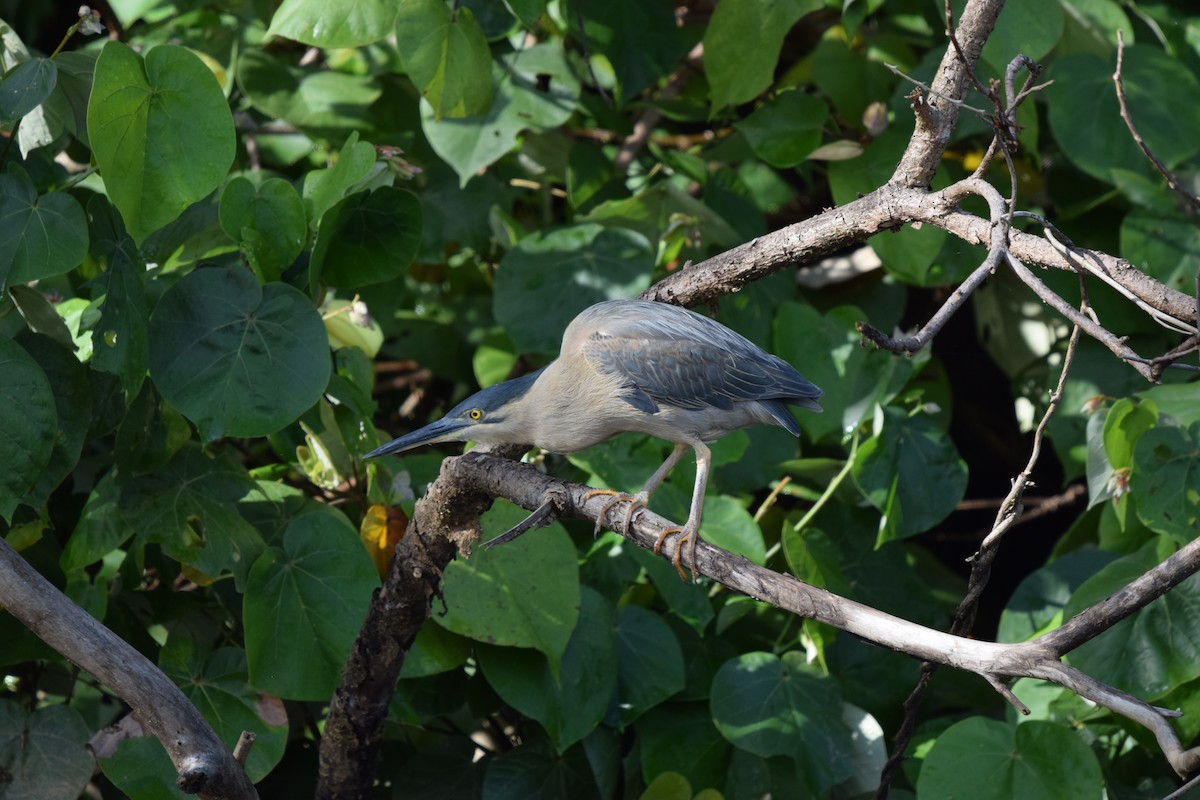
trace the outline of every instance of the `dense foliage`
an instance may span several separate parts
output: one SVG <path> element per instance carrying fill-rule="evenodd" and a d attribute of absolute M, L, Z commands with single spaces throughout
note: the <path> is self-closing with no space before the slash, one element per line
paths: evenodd
<path fill-rule="evenodd" d="M 452 447 L 363 463 L 362 453 L 435 417 L 470 391 L 545 364 L 568 320 L 593 301 L 636 295 L 662 276 L 886 182 L 913 129 L 909 82 L 884 66 L 927 81 L 946 49 L 941 1 L 751 0 L 671 4 L 662 0 L 414 0 L 235 2 L 112 0 L 101 37 L 74 30 L 74 8 L 4 2 L 0 91 L 0 532 L 30 563 L 174 678 L 230 745 L 244 729 L 259 734 L 246 767 L 265 798 L 312 795 L 322 721 L 348 650 L 415 500 Z M 378 778 L 380 796 L 737 798 L 859 795 L 873 790 L 918 662 L 711 585 L 682 583 L 668 562 L 570 520 L 454 562 L 396 686 Z M 832 261 L 770 276 L 715 304 L 716 317 L 795 365 L 826 392 L 823 415 L 798 412 L 804 440 L 761 426 L 717 442 L 702 534 L 708 542 L 875 607 L 944 630 L 964 590 L 962 556 L 988 526 L 961 509 L 964 497 L 999 498 L 1027 459 L 1031 433 L 1057 380 L 1069 328 L 1001 272 L 935 350 L 908 359 L 861 346 L 856 321 L 887 331 L 921 324 L 947 291 L 978 265 L 983 252 L 929 225 L 880 234 L 868 242 L 883 264 L 839 280 Z M 1169 286 L 1191 293 L 1200 263 L 1200 231 L 1128 136 L 1111 86 L 1117 29 L 1123 29 L 1130 109 L 1159 159 L 1190 177 L 1200 160 L 1200 18 L 1190 4 L 1012 0 L 984 51 L 985 80 L 1020 52 L 1046 65 L 1050 86 L 1021 108 L 1017 206 L 1047 214 L 1078 244 L 1120 255 Z M 1016 529 L 982 637 L 1021 642 L 1125 584 L 1197 535 L 1200 490 L 1200 385 L 1173 371 L 1156 387 L 1085 339 L 1051 428 L 1037 491 L 1049 499 L 1085 480 L 1090 494 L 1036 535 Z M 894 796 L 1057 797 L 1162 796 L 1176 781 L 1148 732 L 1055 686 L 1022 680 L 1014 690 L 1034 712 L 1022 719 L 981 679 L 939 672 Z M 104 797 L 171 797 L 175 773 L 155 739 L 127 738 L 95 760 L 82 745 L 128 710 L 98 683 L 0 612 L 0 796 L 72 798 L 94 777 Z M 1143 699 L 1187 712 L 1176 724 L 1185 743 L 1200 732 L 1200 582 L 1193 579 L 1068 657 L 1072 664 Z M 597 486 L 636 489 L 669 452 L 666 442 L 624 435 L 570 457 L 545 455 L 544 469 Z M 1102 285 L 1091 296 L 1104 324 L 1154 354 L 1180 340 Z M 966 111 L 934 185 L 967 175 L 992 137 L 990 127 Z M 686 518 L 693 474 L 685 459 L 653 501 L 666 517 Z M 500 499 L 482 521 L 485 535 L 506 530 L 523 512 Z M 621 147 L 640 118 L 654 129 L 643 147 Z M 1044 276 L 1069 298 L 1075 277 Z M 990 176 L 1008 192 L 1002 162 Z"/>

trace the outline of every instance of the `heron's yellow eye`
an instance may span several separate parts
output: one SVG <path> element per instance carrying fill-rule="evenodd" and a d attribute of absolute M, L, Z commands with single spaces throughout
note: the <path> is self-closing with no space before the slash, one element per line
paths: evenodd
<path fill-rule="evenodd" d="M 469 418 L 472 420 L 477 421 L 483 418 L 484 414 L 483 410 L 477 409 L 471 409 L 468 413 Z"/>

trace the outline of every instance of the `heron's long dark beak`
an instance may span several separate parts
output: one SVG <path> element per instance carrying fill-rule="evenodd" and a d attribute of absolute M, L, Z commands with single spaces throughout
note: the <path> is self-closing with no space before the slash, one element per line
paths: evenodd
<path fill-rule="evenodd" d="M 422 428 L 400 437 L 366 454 L 365 458 L 372 458 L 388 454 L 395 454 L 427 444 L 433 444 L 445 441 L 461 441 L 459 433 L 470 424 L 459 419 L 443 418 Z"/>

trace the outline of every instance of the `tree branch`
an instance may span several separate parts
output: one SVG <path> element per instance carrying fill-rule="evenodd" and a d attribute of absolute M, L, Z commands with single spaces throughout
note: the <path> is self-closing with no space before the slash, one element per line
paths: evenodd
<path fill-rule="evenodd" d="M 1026 643 L 1006 644 L 971 639 L 928 628 L 812 586 L 699 541 L 695 570 L 730 589 L 806 618 L 822 622 L 873 643 L 922 660 L 976 673 L 990 682 L 1024 676 L 1050 681 L 1151 729 L 1175 771 L 1183 777 L 1200 767 L 1200 748 L 1184 749 L 1162 712 L 1135 697 L 1100 682 L 1060 662 L 1061 655 L 1100 634 L 1200 570 L 1200 542 L 1199 538 L 1113 596 L 1078 614 L 1059 629 Z M 468 486 L 492 496 L 503 496 L 531 511 L 551 498 L 564 516 L 593 521 L 609 504 L 604 496 L 584 500 L 591 487 L 549 477 L 530 466 L 475 451 L 445 461 L 437 483 L 430 490 L 440 500 L 455 486 Z M 664 528 L 676 527 L 672 522 L 644 509 L 636 515 L 628 533 L 624 533 L 624 510 L 610 507 L 601 524 L 652 552 Z M 661 557 L 672 560 L 679 541 L 670 537 L 661 548 Z"/>
<path fill-rule="evenodd" d="M 32 567 L 0 537 L 0 605 L 46 643 L 109 688 L 135 711 L 146 728 L 162 743 L 178 773 L 177 785 L 183 792 L 211 800 L 248 800 L 259 796 L 238 761 L 180 689 L 148 659 L 63 594 Z"/>

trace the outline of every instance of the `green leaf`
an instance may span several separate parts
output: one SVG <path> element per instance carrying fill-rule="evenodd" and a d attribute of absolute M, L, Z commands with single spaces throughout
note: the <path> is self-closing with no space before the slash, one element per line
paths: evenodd
<path fill-rule="evenodd" d="M 555 675 L 547 659 L 537 652 L 519 648 L 479 647 L 477 651 L 480 665 L 491 686 L 504 701 L 523 714 L 541 723 L 560 753 L 589 734 L 605 715 L 617 683 L 617 657 L 614 644 L 612 611 L 608 602 L 596 591 L 584 586 L 581 590 L 579 615 Z"/>
<path fill-rule="evenodd" d="M 406 272 L 420 248 L 422 229 L 422 205 L 414 193 L 402 189 L 384 186 L 370 192 L 357 192 L 339 202 L 322 218 L 310 264 L 310 285 L 315 286 L 319 280 L 338 288 L 356 288 L 395 279 Z"/>
<path fill-rule="evenodd" d="M 107 271 L 96 280 L 97 296 L 103 296 L 99 320 L 92 332 L 92 364 L 95 369 L 115 374 L 120 378 L 127 397 L 132 398 L 138 394 L 149 367 L 149 325 L 143 275 L 123 253 L 119 252 L 111 259 Z"/>
<path fill-rule="evenodd" d="M 447 613 L 434 617 L 439 624 L 451 631 L 479 641 L 514 647 L 529 647 L 541 651 L 550 662 L 552 674 L 556 673 L 579 616 L 580 602 L 579 574 L 574 546 L 561 526 L 554 525 L 494 549 L 476 548 L 469 559 L 452 561 L 446 568 L 443 591 Z"/>
<path fill-rule="evenodd" d="M 396 0 L 351 0 L 347 2 L 330 3 L 323 0 L 283 0 L 272 17 L 267 36 L 283 37 L 320 48 L 351 48 L 382 40 L 390 34 L 396 13 Z"/>
<path fill-rule="evenodd" d="M 672 772 L 681 774 L 697 789 L 712 788 L 720 790 L 725 784 L 731 746 L 715 727 L 712 715 L 704 702 L 663 704 L 647 712 L 636 723 L 636 740 L 640 753 L 643 778 L 648 781 L 663 773 Z"/>
<path fill-rule="evenodd" d="M 284 535 L 282 547 L 266 550 L 253 566 L 244 593 L 243 608 L 250 681 L 257 688 L 288 700 L 328 700 L 337 684 L 342 666 L 369 607 L 371 594 L 378 584 L 378 575 L 355 530 L 342 519 L 330 514 L 306 514 L 292 521 Z"/>
<path fill-rule="evenodd" d="M 44 371 L 27 351 L 11 339 L 0 337 L 0 429 L 6 432 L 0 439 L 0 462 L 5 466 L 0 471 L 0 518 L 11 523 L 13 513 L 20 502 L 38 483 L 55 449 L 57 419 L 52 387 Z"/>
<path fill-rule="evenodd" d="M 304 206 L 299 194 L 289 182 L 278 178 L 271 178 L 256 186 L 248 178 L 238 176 L 229 182 L 222 193 L 219 210 L 219 218 L 222 229 L 239 244 L 260 279 L 264 283 L 279 279 L 281 274 L 299 255 L 306 242 L 307 226 Z"/>
<path fill-rule="evenodd" d="M 817 676 L 804 662 L 804 653 L 788 652 L 781 658 L 771 653 L 750 652 L 724 662 L 713 680 L 711 700 L 712 717 L 721 734 L 734 746 L 763 757 L 782 755 L 792 757 L 820 789 L 827 789 L 850 776 L 848 758 L 853 749 L 850 733 L 842 721 L 841 692 L 836 682 L 831 679 Z"/>
<path fill-rule="evenodd" d="M 263 695 L 251 688 L 248 682 L 246 653 L 239 648 L 224 647 L 206 655 L 195 653 L 196 640 L 187 635 L 173 632 L 159 662 L 164 672 L 181 687 L 185 696 L 213 727 L 218 737 L 232 750 L 243 731 L 253 732 L 257 738 L 245 764 L 246 772 L 253 783 L 263 779 L 278 764 L 284 753 L 288 737 L 287 716 L 282 704 L 275 698 Z"/>
<path fill-rule="evenodd" d="M 310 171 L 305 176 L 302 194 L 310 225 L 316 225 L 327 211 L 341 200 L 351 188 L 367 177 L 376 161 L 376 150 L 369 142 L 359 142 L 357 131 L 350 135 L 329 167 Z"/>
<path fill-rule="evenodd" d="M 1098 680 L 1132 693 L 1148 701 L 1159 698 L 1186 682 L 1200 676 L 1200 577 L 1192 576 L 1161 597 L 1069 653 L 1068 662 Z M 1081 585 L 1062 612 L 1066 620 L 1122 588 L 1158 564 L 1160 559 L 1155 542 L 1150 542 L 1137 552 L 1114 561 Z"/>
<path fill-rule="evenodd" d="M 929 225 L 917 227 L 909 225 L 897 230 L 887 230 L 873 236 L 869 241 L 888 271 L 904 282 L 920 286 L 938 285 L 966 277 L 967 271 L 960 276 L 939 261 L 948 235 L 945 230 Z M 887 182 L 907 144 L 910 134 L 901 126 L 893 125 L 869 143 L 860 157 L 831 163 L 829 167 L 829 183 L 836 203 L 847 203 Z M 934 188 L 941 188 L 948 181 L 940 171 L 933 182 Z"/>
<path fill-rule="evenodd" d="M 88 110 L 88 126 L 92 147 L 110 199 L 120 211 L 130 233 L 139 244 L 217 187 L 233 162 L 235 143 L 233 120 L 223 92 L 211 70 L 195 55 L 180 45 L 158 45 L 143 57 L 123 43 L 107 41 L 96 63 L 94 84 Z"/>
<path fill-rule="evenodd" d="M 120 505 L 124 517 L 144 541 L 159 543 L 168 555 L 213 578 L 232 572 L 240 589 L 247 573 L 262 551 L 264 545 L 257 531 L 239 515 L 236 503 L 256 488 L 245 469 L 227 457 L 212 459 L 193 443 L 182 448 L 160 469 L 132 480 L 123 490 Z"/>
<path fill-rule="evenodd" d="M 247 270 L 236 268 L 201 268 L 188 274 L 163 294 L 150 321 L 150 371 L 162 395 L 197 425 L 206 442 L 224 436 L 257 436 L 271 434 L 290 423 L 317 401 L 327 384 L 331 368 L 327 337 L 320 315 L 302 293 L 285 284 L 272 283 L 262 288 Z"/>
<path fill-rule="evenodd" d="M 84 568 L 96 562 L 121 545 L 135 533 L 134 528 L 125 520 L 120 507 L 121 489 L 117 482 L 118 470 L 110 469 L 91 491 L 80 514 L 78 522 L 67 542 L 60 560 L 61 569 L 67 573 Z"/>
<path fill-rule="evenodd" d="M 705 71 L 709 81 L 714 110 L 752 100 L 771 84 L 785 36 L 800 17 L 824 7 L 822 0 L 742 0 L 738 2 L 717 4 L 704 37 Z"/>
<path fill-rule="evenodd" d="M 1055 61 L 1046 77 L 1054 82 L 1045 93 L 1051 131 L 1067 157 L 1083 171 L 1103 181 L 1115 182 L 1118 172 L 1149 173 L 1152 167 L 1129 135 L 1096 136 L 1096 131 L 1110 130 L 1113 120 L 1119 119 L 1119 108 L 1111 78 L 1115 65 L 1092 55 L 1074 54 Z M 1200 141 L 1189 132 L 1200 127 L 1200 83 L 1191 70 L 1156 47 L 1133 45 L 1125 49 L 1123 75 L 1130 112 L 1148 147 L 1170 169 L 1200 152 Z"/>
<path fill-rule="evenodd" d="M 43 292 L 33 286 L 21 285 L 13 285 L 8 288 L 8 297 L 31 332 L 43 335 L 75 352 L 74 338 L 64 318 Z"/>
<path fill-rule="evenodd" d="M 801 91 L 788 91 L 780 94 L 733 126 L 740 131 L 757 155 L 772 166 L 786 168 L 798 165 L 821 144 L 823 126 L 828 116 L 828 107 L 819 98 Z"/>
<path fill-rule="evenodd" d="M 615 639 L 617 658 L 617 681 L 615 701 L 620 729 L 624 728 L 643 714 L 684 689 L 685 677 L 683 656 L 678 640 L 668 624 L 658 615 L 638 606 L 630 605 L 621 608 L 616 622 Z"/>
<path fill-rule="evenodd" d="M 696 246 L 701 249 L 722 246 L 733 246 L 744 241 L 727 221 L 706 205 L 669 183 L 657 184 L 633 197 L 607 201 L 596 206 L 583 218 L 576 221 L 598 222 L 609 227 L 628 228 L 640 233 L 653 243 L 664 239 L 683 225 L 695 230 L 687 235 L 697 237 Z"/>
<path fill-rule="evenodd" d="M 1006 12 L 998 17 L 994 29 L 988 37 L 981 55 L 1000 75 L 1017 53 L 1039 62 L 1053 50 L 1063 32 L 1065 14 L 1061 3 L 1045 3 L 1041 0 L 1011 0 L 1006 6 Z M 956 2 L 955 20 L 959 18 L 965 2 Z M 1037 18 L 1037 25 L 1030 25 L 1028 21 Z"/>
<path fill-rule="evenodd" d="M 856 455 L 853 471 L 854 478 L 870 502 L 884 514 L 876 544 L 925 532 L 947 517 L 964 495 L 967 483 L 967 467 L 950 438 L 926 415 L 911 416 L 901 408 L 882 408 L 882 429 L 861 445 Z"/>
<path fill-rule="evenodd" d="M 585 308 L 603 300 L 632 297 L 648 286 L 653 266 L 654 254 L 648 242 L 640 235 L 627 229 L 605 228 L 593 222 L 528 235 L 506 254 L 497 273 L 493 304 L 494 316 L 510 335 L 518 352 L 556 353 L 559 348 L 563 332 L 574 317 Z"/>
<path fill-rule="evenodd" d="M 41 507 L 62 481 L 70 475 L 78 462 L 91 419 L 91 390 L 86 369 L 76 358 L 72 350 L 45 336 L 30 334 L 20 336 L 20 343 L 39 366 L 48 380 L 53 397 L 56 416 L 50 458 L 39 474 L 36 485 L 32 487 L 23 502 L 34 508 Z"/>
<path fill-rule="evenodd" d="M 450 632 L 444 628 L 431 622 L 425 622 L 405 656 L 399 679 L 426 677 L 443 673 L 456 668 L 463 664 L 471 654 L 471 645 L 469 641 Z"/>
<path fill-rule="evenodd" d="M 1133 468 L 1130 478 L 1130 489 L 1137 506 L 1139 519 L 1151 530 L 1174 537 L 1180 543 L 1186 543 L 1200 535 L 1200 442 L 1197 437 L 1200 427 L 1194 425 L 1188 433 L 1179 428 L 1163 426 L 1147 431 L 1139 437 L 1133 451 Z"/>
<path fill-rule="evenodd" d="M 1134 447 L 1138 439 L 1142 434 L 1156 425 L 1158 418 L 1157 407 L 1151 402 L 1138 402 L 1129 398 L 1124 398 L 1115 402 L 1104 420 L 1103 431 L 1104 450 L 1111 465 L 1116 469 L 1131 467 Z"/>
<path fill-rule="evenodd" d="M 762 532 L 745 507 L 728 496 L 718 495 L 704 498 L 701 535 L 704 540 L 726 551 L 740 555 L 761 566 L 766 563 L 766 547 Z M 687 496 L 690 511 L 690 491 Z"/>
<path fill-rule="evenodd" d="M 0 83 L 0 124 L 9 124 L 19 120 L 44 102 L 54 90 L 57 79 L 57 66 L 52 59 L 37 57 L 26 61 L 4 74 Z"/>
<path fill-rule="evenodd" d="M 565 797 L 574 800 L 600 800 L 588 761 L 581 747 L 575 747 L 560 755 L 544 740 L 537 739 L 491 759 L 484 778 L 482 796 L 490 800 L 560 800 Z"/>
<path fill-rule="evenodd" d="M 79 204 L 71 195 L 60 191 L 38 196 L 37 191 L 24 175 L 0 174 L 0 288 L 28 283 L 66 273 L 79 265 L 88 253 L 87 221 Z"/>
<path fill-rule="evenodd" d="M 924 760 L 917 783 L 918 797 L 968 797 L 979 800 L 1005 800 L 1018 797 L 1024 800 L 1084 800 L 1101 796 L 1104 790 L 1101 772 L 1094 753 L 1081 736 L 1064 726 L 1042 721 L 1031 721 L 1017 725 L 976 717 L 958 722 L 939 735 Z"/>
<path fill-rule="evenodd" d="M 1139 269 L 1172 288 L 1185 293 L 1192 293 L 1196 274 L 1200 271 L 1200 232 L 1190 219 L 1169 217 L 1158 211 L 1134 209 L 1122 219 L 1120 233 L 1120 254 Z"/>
<path fill-rule="evenodd" d="M 665 0 L 611 0 L 601 3 L 591 3 L 584 0 L 573 0 L 568 11 L 572 19 L 572 33 L 577 33 L 576 20 L 581 20 L 589 52 L 605 55 L 615 71 L 621 102 L 629 102 L 644 90 L 677 68 L 687 48 L 676 22 L 673 4 Z"/>
<path fill-rule="evenodd" d="M 189 800 L 193 795 L 184 794 L 176 785 L 178 773 L 161 744 L 155 737 L 141 736 L 126 739 L 120 743 L 115 754 L 98 762 L 105 776 L 131 800 Z"/>
<path fill-rule="evenodd" d="M 639 800 L 692 800 L 693 795 L 690 783 L 684 776 L 673 772 L 666 772 L 657 775 L 649 784 L 644 792 L 639 796 Z"/>
<path fill-rule="evenodd" d="M 0 700 L 0 772 L 4 777 L 4 798 L 38 798 L 44 800 L 75 798 L 80 796 L 91 777 L 96 762 L 86 748 L 91 732 L 79 713 L 67 705 L 54 705 L 38 708 L 28 715 L 17 703 L 10 700 Z"/>
<path fill-rule="evenodd" d="M 774 352 L 792 365 L 825 392 L 820 402 L 824 410 L 822 414 L 800 413 L 795 416 L 808 438 L 817 441 L 827 437 L 840 437 L 856 428 L 871 413 L 877 404 L 885 404 L 895 397 L 913 373 L 913 360 L 899 358 L 880 350 L 863 348 L 854 323 L 867 318 L 863 312 L 853 307 L 836 307 L 823 316 L 812 307 L 802 303 L 788 302 L 780 305 L 774 320 Z"/>
<path fill-rule="evenodd" d="M 254 106 L 266 114 L 287 122 L 305 132 L 339 139 L 353 135 L 359 130 L 374 127 L 367 110 L 382 96 L 382 87 L 373 76 L 348 74 L 317 65 L 297 67 L 284 59 L 257 48 L 247 48 L 238 60 L 237 71 L 238 84 Z M 310 212 L 308 220 L 313 221 L 317 218 Z"/>
<path fill-rule="evenodd" d="M 516 147 L 518 133 L 524 130 L 547 130 L 565 123 L 574 111 L 580 95 L 580 85 L 570 68 L 560 44 L 540 44 L 502 57 L 492 65 L 493 95 L 486 115 L 460 119 L 438 118 L 432 105 L 422 100 L 420 112 L 423 131 L 434 151 L 459 174 L 461 186 Z"/>
<path fill-rule="evenodd" d="M 1026 641 L 1059 625 L 1064 608 L 1071 596 L 1083 583 L 1116 558 L 1114 554 L 1092 548 L 1085 548 L 1068 553 L 1029 575 L 1017 586 L 1001 615 L 997 641 L 1014 643 Z"/>
<path fill-rule="evenodd" d="M 483 30 L 469 8 L 456 6 L 453 10 L 443 0 L 405 0 L 400 6 L 396 19 L 396 47 L 412 80 L 431 107 L 436 118 L 473 116 L 486 113 L 492 98 L 492 78 L 491 55 Z"/>

